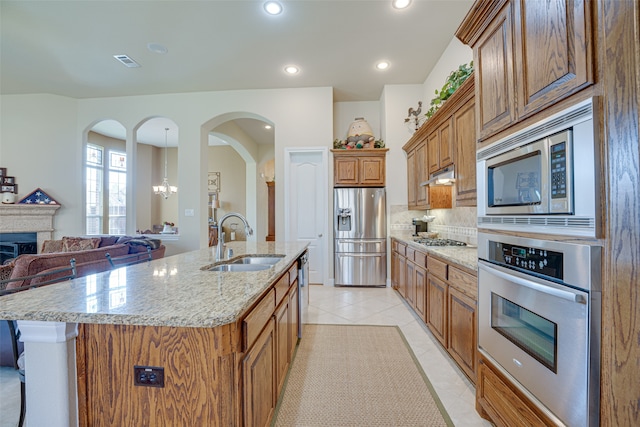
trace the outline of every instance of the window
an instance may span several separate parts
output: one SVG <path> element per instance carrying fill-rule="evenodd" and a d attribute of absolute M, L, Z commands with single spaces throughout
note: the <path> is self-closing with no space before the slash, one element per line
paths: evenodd
<path fill-rule="evenodd" d="M 109 163 L 105 168 L 104 155 L 105 148 L 97 145 L 87 144 L 86 169 L 86 234 L 90 235 L 107 234 L 126 234 L 126 153 L 113 150 L 108 150 Z"/>

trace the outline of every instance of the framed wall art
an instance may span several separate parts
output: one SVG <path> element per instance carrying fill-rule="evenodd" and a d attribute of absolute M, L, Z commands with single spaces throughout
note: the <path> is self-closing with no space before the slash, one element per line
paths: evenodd
<path fill-rule="evenodd" d="M 4 185 L 14 185 L 15 183 L 15 177 L 6 176 L 2 176 L 1 179 L 1 184 Z"/>
<path fill-rule="evenodd" d="M 6 168 L 0 167 L 0 177 L 2 177 L 6 176 L 7 170 Z"/>
<path fill-rule="evenodd" d="M 220 172 L 209 172 L 208 175 L 208 180 L 207 185 L 209 194 L 214 193 L 219 193 L 220 191 Z"/>

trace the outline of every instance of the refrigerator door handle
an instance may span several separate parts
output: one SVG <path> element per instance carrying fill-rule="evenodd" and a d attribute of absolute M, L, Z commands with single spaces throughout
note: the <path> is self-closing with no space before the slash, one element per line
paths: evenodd
<path fill-rule="evenodd" d="M 342 257 L 358 258 L 359 257 L 381 257 L 386 256 L 386 253 L 363 253 L 353 252 L 349 252 L 347 253 L 336 253 L 337 256 Z"/>

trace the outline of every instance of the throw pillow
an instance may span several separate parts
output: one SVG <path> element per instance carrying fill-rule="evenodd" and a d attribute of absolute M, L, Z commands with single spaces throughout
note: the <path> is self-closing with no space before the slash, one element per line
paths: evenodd
<path fill-rule="evenodd" d="M 99 238 L 92 238 L 70 237 L 63 237 L 62 241 L 63 243 L 63 252 L 70 252 L 79 251 L 97 248 L 100 243 L 101 239 Z"/>
<path fill-rule="evenodd" d="M 61 240 L 44 240 L 43 245 L 41 253 L 45 253 L 62 252 L 63 250 L 63 241 Z"/>
<path fill-rule="evenodd" d="M 99 245 L 99 247 L 110 246 L 116 244 L 119 238 L 119 236 L 103 236 Z"/>

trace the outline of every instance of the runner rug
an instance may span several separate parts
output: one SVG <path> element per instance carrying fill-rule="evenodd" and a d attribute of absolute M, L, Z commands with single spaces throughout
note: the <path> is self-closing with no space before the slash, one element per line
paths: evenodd
<path fill-rule="evenodd" d="M 300 427 L 327 426 L 335 427 L 358 426 L 454 426 L 398 326 L 324 325 L 305 325 L 304 334 L 298 348 L 277 408 L 273 418 L 272 426 Z"/>

